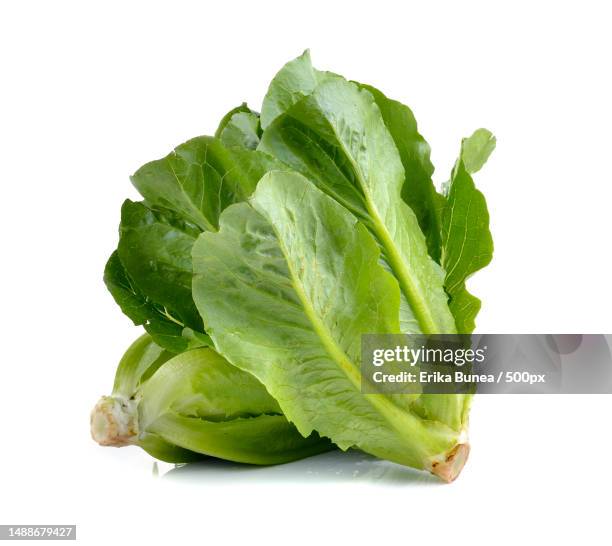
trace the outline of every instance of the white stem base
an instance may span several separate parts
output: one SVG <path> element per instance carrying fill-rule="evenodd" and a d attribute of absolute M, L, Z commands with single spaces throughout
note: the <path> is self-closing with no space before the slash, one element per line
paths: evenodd
<path fill-rule="evenodd" d="M 111 396 L 103 396 L 94 408 L 91 414 L 91 433 L 94 440 L 101 445 L 119 447 L 135 444 L 139 434 L 138 425 L 137 402 L 133 400 L 124 399 Z"/>

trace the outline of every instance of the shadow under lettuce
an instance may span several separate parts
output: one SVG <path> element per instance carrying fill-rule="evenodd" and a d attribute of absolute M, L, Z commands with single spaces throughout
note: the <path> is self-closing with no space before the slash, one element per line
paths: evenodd
<path fill-rule="evenodd" d="M 379 459 L 356 450 L 350 450 L 346 452 L 333 451 L 285 464 L 272 466 L 253 466 L 211 458 L 200 462 L 178 465 L 165 473 L 163 479 L 179 482 L 200 483 L 229 483 L 234 482 L 249 483 L 366 483 L 392 485 L 414 484 L 419 485 L 441 485 L 441 481 L 433 475 Z"/>

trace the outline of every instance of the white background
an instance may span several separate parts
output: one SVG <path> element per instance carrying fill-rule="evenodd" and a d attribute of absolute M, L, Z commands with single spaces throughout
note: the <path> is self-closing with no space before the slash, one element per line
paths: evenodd
<path fill-rule="evenodd" d="M 76 523 L 83 544 L 171 543 L 176 544 L 383 544 L 393 542 L 420 544 L 611 543 L 610 507 L 612 440 L 612 396 L 479 397 L 472 408 L 471 459 L 457 483 L 444 487 L 419 474 L 353 454 L 343 458 L 331 455 L 283 467 L 252 469 L 218 464 L 172 471 L 162 464 L 155 479 L 152 459 L 136 448 L 102 449 L 89 440 L 88 412 L 99 396 L 110 391 L 116 362 L 137 331 L 116 307 L 101 281 L 104 262 L 116 243 L 120 204 L 125 197 L 137 197 L 127 177 L 144 162 L 163 156 L 187 138 L 213 132 L 222 114 L 244 100 L 257 109 L 271 77 L 286 62 L 310 46 L 315 65 L 373 85 L 411 106 L 433 151 L 437 183 L 446 179 L 462 137 L 481 125 L 495 131 L 499 146 L 476 181 L 488 198 L 496 247 L 495 262 L 470 285 L 485 303 L 477 324 L 480 332 L 610 333 L 610 234 L 612 225 L 610 19 L 605 2 L 356 2 L 226 2 L 3 2 L 0 11 L 0 132 L 2 339 L 0 382 L 0 523 Z"/>

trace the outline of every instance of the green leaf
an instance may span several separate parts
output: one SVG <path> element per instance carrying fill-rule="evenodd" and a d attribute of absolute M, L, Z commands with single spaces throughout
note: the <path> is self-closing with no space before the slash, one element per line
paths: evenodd
<path fill-rule="evenodd" d="M 165 350 L 154 342 L 153 338 L 148 334 L 143 334 L 127 349 L 120 361 L 116 371 L 113 391 L 113 395 L 122 396 L 126 398 L 130 398 L 144 379 L 151 375 L 165 362 L 171 358 L 173 354 Z"/>
<path fill-rule="evenodd" d="M 175 356 L 171 364 L 159 368 L 140 389 L 139 394 L 145 401 L 140 408 L 140 424 L 147 429 L 161 415 L 169 411 L 216 422 L 256 416 L 262 414 L 281 414 L 281 409 L 277 403 L 254 377 L 227 363 L 220 355 L 207 347 L 181 353 L 180 358 Z"/>
<path fill-rule="evenodd" d="M 429 254 L 435 261 L 440 262 L 441 230 L 440 210 L 444 200 L 443 196 L 437 193 L 432 180 L 432 176 L 434 169 L 430 159 L 430 147 L 418 130 L 416 121 L 412 112 L 408 107 L 397 101 L 387 98 L 382 92 L 371 86 L 362 84 L 358 84 L 372 94 L 381 112 L 382 118 L 394 141 L 404 168 L 405 180 L 402 189 L 402 197 L 414 212 L 421 228 L 426 237 Z"/>
<path fill-rule="evenodd" d="M 210 137 L 197 137 L 179 146 L 165 158 L 148 163 L 139 169 L 131 178 L 134 185 L 151 206 L 172 210 L 186 221 L 192 223 L 201 230 L 217 230 L 218 218 L 222 210 L 232 203 L 243 201 L 252 193 L 259 179 L 265 172 L 278 167 L 278 163 L 260 152 L 237 148 L 227 148 L 220 140 Z"/>
<path fill-rule="evenodd" d="M 261 129 L 259 119 L 259 114 L 249 109 L 245 102 L 240 106 L 235 108 L 226 114 L 222 120 L 215 134 L 227 147 L 236 147 L 255 150 L 258 146 L 261 134 Z"/>
<path fill-rule="evenodd" d="M 139 427 L 142 438 L 154 434 L 169 443 L 190 451 L 234 461 L 255 464 L 276 464 L 286 462 L 332 449 L 332 444 L 313 433 L 307 438 L 302 437 L 283 415 L 277 403 L 257 379 L 231 365 L 211 349 L 196 349 L 178 355 L 160 367 L 150 379 L 139 389 Z"/>
<path fill-rule="evenodd" d="M 164 440 L 160 435 L 149 433 L 139 440 L 138 445 L 150 455 L 159 460 L 170 463 L 179 464 L 195 462 L 208 458 L 206 455 L 185 449 Z"/>
<path fill-rule="evenodd" d="M 179 219 L 169 211 L 154 210 L 142 203 L 126 200 L 122 207 L 118 252 L 121 262 L 136 285 L 149 299 L 165 309 L 165 314 L 182 327 L 186 326 L 195 330 L 202 331 L 203 327 L 201 319 L 192 299 L 191 287 L 192 275 L 191 248 L 200 232 L 198 228 Z"/>
<path fill-rule="evenodd" d="M 481 128 L 476 130 L 471 136 L 463 140 L 462 144 L 461 157 L 465 167 L 468 173 L 473 174 L 480 170 L 495 148 L 496 144 L 496 139 L 494 135 L 486 129 Z"/>
<path fill-rule="evenodd" d="M 362 395 L 360 368 L 361 334 L 375 332 L 398 333 L 399 290 L 396 279 L 379 265 L 380 249 L 366 228 L 347 210 L 296 173 L 272 172 L 262 178 L 251 201 L 230 207 L 221 216 L 219 233 L 202 233 L 194 247 L 194 298 L 216 347 L 232 364 L 257 376 L 304 437 L 316 430 L 344 449 L 355 446 L 369 453 L 418 468 L 429 468 L 457 444 L 460 432 L 438 422 L 426 421 L 409 409 L 415 395 Z"/>
<path fill-rule="evenodd" d="M 123 204 L 119 246 L 116 257 L 111 258 L 105 272 L 105 281 L 114 298 L 124 312 L 137 325 L 143 324 L 159 345 L 175 353 L 213 343 L 203 331 L 201 319 L 193 303 L 191 292 L 191 247 L 197 235 L 204 229 L 216 229 L 219 214 L 226 206 L 249 196 L 262 174 L 271 168 L 279 166 L 278 162 L 262 153 L 251 150 L 229 149 L 217 138 L 199 137 L 180 146 L 166 158 L 146 164 L 131 179 L 147 201 L 142 203 L 127 201 Z"/>
<path fill-rule="evenodd" d="M 104 273 L 104 281 L 109 291 L 126 316 L 130 318 L 135 325 L 143 325 L 145 329 L 153 338 L 158 345 L 174 353 L 183 352 L 188 346 L 188 340 L 182 334 L 184 326 L 175 319 L 160 305 L 152 301 L 137 287 L 135 282 L 131 279 L 120 260 L 116 250 L 110 257 L 106 265 Z"/>
<path fill-rule="evenodd" d="M 402 330 L 406 332 L 451 333 L 455 332 L 455 324 L 447 304 L 447 297 L 443 288 L 443 272 L 429 255 L 426 241 L 414 212 L 400 197 L 405 178 L 405 172 L 394 142 L 383 121 L 379 107 L 370 93 L 337 76 L 328 76 L 325 82 L 319 84 L 312 93 L 296 103 L 265 130 L 259 148 L 300 172 L 360 218 L 375 236 L 383 251 L 384 259 L 397 279 L 407 304 L 402 306 Z"/>
<path fill-rule="evenodd" d="M 184 328 L 182 332 L 182 336 L 187 340 L 188 344 L 187 348 L 192 349 L 206 347 L 214 348 L 214 344 L 211 338 L 207 334 L 188 328 Z"/>
<path fill-rule="evenodd" d="M 444 199 L 436 190 L 431 178 L 434 168 L 430 160 L 430 147 L 418 131 L 416 121 L 411 110 L 400 102 L 389 99 L 379 90 L 369 85 L 353 82 L 371 93 L 380 110 L 384 122 L 398 150 L 405 172 L 405 180 L 402 190 L 402 198 L 412 209 L 416 215 L 420 226 L 426 236 L 429 253 L 438 263 L 440 259 L 441 220 L 440 213 Z M 285 65 L 275 77 L 264 100 L 264 109 L 273 112 L 266 121 L 264 127 L 268 127 L 274 119 L 285 113 L 304 97 L 310 95 L 318 85 L 335 77 L 333 73 L 316 70 L 311 63 L 309 52 L 307 50 L 303 55 Z"/>
<path fill-rule="evenodd" d="M 303 54 L 285 65 L 276 75 L 270 84 L 262 105 L 261 116 L 261 127 L 265 130 L 273 121 L 314 90 L 318 84 L 334 74 L 317 70 L 312 67 L 309 50 L 305 50 Z"/>
<path fill-rule="evenodd" d="M 449 306 L 455 318 L 458 333 L 471 333 L 475 327 L 475 318 L 480 309 L 481 304 L 480 300 L 468 292 L 465 285 L 466 280 L 474 273 L 491 262 L 493 251 L 493 242 L 489 227 L 489 214 L 484 196 L 476 187 L 466 165 L 470 165 L 470 169 L 478 170 L 490 154 L 495 144 L 495 138 L 488 131 L 481 129 L 463 141 L 460 157 L 454 167 L 448 189 L 447 204 L 444 210 L 442 240 L 443 244 L 442 263 L 446 273 L 445 286 L 450 298 Z"/>
<path fill-rule="evenodd" d="M 214 135 L 215 138 L 219 139 L 224 130 L 230 123 L 234 115 L 240 113 L 252 113 L 257 115 L 257 113 L 251 110 L 245 101 L 241 105 L 236 107 L 232 109 L 223 116 Z"/>

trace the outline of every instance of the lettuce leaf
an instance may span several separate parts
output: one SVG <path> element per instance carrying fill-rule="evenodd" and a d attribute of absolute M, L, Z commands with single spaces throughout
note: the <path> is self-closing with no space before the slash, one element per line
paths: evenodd
<path fill-rule="evenodd" d="M 182 221 L 168 211 L 154 210 L 142 203 L 125 200 L 121 213 L 120 238 L 118 249 L 119 259 L 136 284 L 151 300 L 164 307 L 177 323 L 195 330 L 203 330 L 202 321 L 193 302 L 191 291 L 192 272 L 191 249 L 200 231 L 194 226 Z"/>
<path fill-rule="evenodd" d="M 441 210 L 444 206 L 444 197 L 436 191 L 432 178 L 434 168 L 430 158 L 430 147 L 418 130 L 416 121 L 412 112 L 408 107 L 397 101 L 388 98 L 379 90 L 369 85 L 359 84 L 371 93 L 380 109 L 383 120 L 392 137 L 397 149 L 404 168 L 405 178 L 402 190 L 402 198 L 415 213 L 421 229 L 426 236 L 428 251 L 430 255 L 436 262 L 440 263 L 441 243 Z"/>
<path fill-rule="evenodd" d="M 218 139 L 211 137 L 197 137 L 179 146 L 165 158 L 148 163 L 139 169 L 130 179 L 139 192 L 151 206 L 172 210 L 182 218 L 203 230 L 213 231 L 217 230 L 219 214 L 230 204 L 244 200 L 252 193 L 259 179 L 266 172 L 279 166 L 274 159 L 257 151 L 238 148 L 228 148 Z"/>
<path fill-rule="evenodd" d="M 490 262 L 492 255 L 492 241 L 488 226 L 488 213 L 484 196 L 467 183 L 458 165 L 451 181 L 443 187 L 443 193 L 438 193 L 432 180 L 433 168 L 430 158 L 430 147 L 419 132 L 413 113 L 407 106 L 389 98 L 372 86 L 355 82 L 361 88 L 370 92 L 380 110 L 383 121 L 393 140 L 404 168 L 405 178 L 401 193 L 403 199 L 414 213 L 426 239 L 428 254 L 452 274 L 444 274 L 444 287 L 449 296 L 449 308 L 455 320 L 456 332 L 471 333 L 475 326 L 474 320 L 480 308 L 480 301 L 465 290 L 465 281 L 470 275 Z M 299 126 L 295 120 L 282 122 L 283 115 L 290 117 L 296 105 L 315 92 L 317 88 L 339 76 L 317 70 L 311 64 L 310 54 L 307 50 L 301 56 L 285 65 L 270 84 L 262 109 L 271 113 L 263 126 L 267 129 L 259 148 L 276 156 L 315 181 L 323 189 L 352 211 L 367 224 L 367 215 L 361 201 L 343 187 L 346 183 L 336 182 L 344 177 L 351 179 L 335 147 L 327 147 L 318 138 L 317 130 L 311 131 L 306 124 Z M 495 147 L 495 137 L 485 129 L 480 129 L 463 141 L 460 161 L 469 175 L 480 170 Z M 403 299 L 401 308 L 402 332 L 415 333 L 423 330 L 411 316 L 411 308 L 407 300 Z M 471 215 L 458 221 L 470 226 L 470 233 L 461 233 L 462 226 L 452 219 L 452 210 L 459 205 L 461 213 Z M 470 195 L 474 196 L 469 212 L 465 204 L 471 200 Z M 454 180 L 455 190 L 449 191 Z M 471 241 L 466 247 L 465 239 Z"/>
<path fill-rule="evenodd" d="M 215 135 L 222 143 L 228 147 L 238 147 L 246 149 L 256 149 L 259 143 L 261 135 L 261 130 L 259 114 L 253 111 L 244 103 L 242 105 L 233 109 L 224 116 L 220 123 Z"/>
<path fill-rule="evenodd" d="M 309 95 L 322 82 L 335 75 L 329 72 L 324 72 L 314 69 L 311 62 L 309 50 L 305 50 L 302 55 L 287 63 L 275 76 L 270 84 L 262 105 L 261 114 L 261 126 L 264 130 L 278 117 L 283 114 L 303 98 Z"/>
<path fill-rule="evenodd" d="M 273 172 L 263 176 L 250 202 L 230 206 L 221 216 L 219 233 L 202 233 L 193 247 L 194 299 L 217 349 L 234 365 L 255 375 L 277 401 L 285 414 L 305 437 L 315 430 L 343 449 L 354 446 L 375 455 L 418 468 L 430 469 L 458 445 L 465 423 L 454 429 L 443 423 L 424 419 L 410 407 L 416 395 L 362 395 L 360 368 L 361 334 L 375 332 L 398 333 L 400 293 L 397 280 L 379 264 L 380 248 L 366 227 L 347 210 L 297 173 Z"/>
<path fill-rule="evenodd" d="M 404 167 L 405 179 L 402 190 L 402 197 L 415 213 L 420 226 L 426 237 L 429 253 L 435 261 L 440 262 L 441 228 L 440 210 L 444 205 L 442 196 L 438 194 L 431 178 L 434 170 L 430 157 L 430 147 L 418 130 L 416 121 L 411 110 L 400 102 L 390 99 L 373 86 L 354 82 L 358 86 L 370 92 L 379 108 L 384 122 L 396 146 Z M 310 95 L 318 85 L 333 78 L 336 74 L 317 70 L 312 65 L 309 51 L 307 49 L 302 55 L 286 64 L 273 79 L 264 100 L 262 111 L 272 112 L 262 125 L 266 129 L 273 120 L 285 113 L 304 97 Z"/>
<path fill-rule="evenodd" d="M 479 170 L 495 147 L 495 137 L 485 129 L 479 129 L 470 137 L 463 140 L 460 155 L 453 169 L 448 187 L 447 202 L 443 212 L 443 223 L 442 240 L 443 244 L 442 263 L 446 271 L 445 286 L 450 298 L 449 306 L 456 320 L 457 328 L 460 333 L 472 333 L 475 327 L 475 318 L 481 307 L 480 300 L 468 292 L 465 285 L 466 280 L 474 273 L 491 262 L 493 251 L 493 242 L 489 227 L 489 214 L 484 196 L 475 186 L 471 174 Z"/>
<path fill-rule="evenodd" d="M 219 139 L 211 137 L 197 137 L 179 146 L 165 158 L 147 163 L 132 176 L 132 182 L 147 201 L 141 202 L 127 201 L 123 204 L 118 249 L 109 260 L 105 272 L 105 282 L 113 297 L 126 315 L 137 325 L 142 325 L 158 344 L 170 351 L 179 353 L 189 348 L 212 345 L 211 341 L 204 331 L 201 318 L 193 302 L 191 290 L 192 267 L 191 262 L 191 247 L 202 230 L 217 230 L 219 213 L 230 204 L 246 199 L 252 192 L 261 176 L 270 169 L 279 167 L 281 163 L 262 153 L 247 149 L 229 148 Z M 243 107 L 229 113 L 222 123 L 221 134 L 228 130 L 237 113 L 246 113 Z"/>
<path fill-rule="evenodd" d="M 355 214 L 372 232 L 383 251 L 384 259 L 399 282 L 402 294 L 409 305 L 402 306 L 403 332 L 455 333 L 455 323 L 447 305 L 447 297 L 443 287 L 444 275 L 438 264 L 429 256 L 426 241 L 414 212 L 400 197 L 405 178 L 405 171 L 395 145 L 372 95 L 366 90 L 337 76 L 328 76 L 311 93 L 297 102 L 265 129 L 259 148 L 282 161 L 305 176 Z"/>
<path fill-rule="evenodd" d="M 173 353 L 179 353 L 189 348 L 189 341 L 183 334 L 185 327 L 163 306 L 153 301 L 141 291 L 125 269 L 119 258 L 116 250 L 108 259 L 104 272 L 104 282 L 111 295 L 126 316 L 136 325 L 143 325 L 145 329 L 153 338 L 157 344 Z"/>

